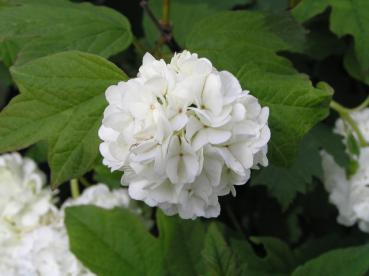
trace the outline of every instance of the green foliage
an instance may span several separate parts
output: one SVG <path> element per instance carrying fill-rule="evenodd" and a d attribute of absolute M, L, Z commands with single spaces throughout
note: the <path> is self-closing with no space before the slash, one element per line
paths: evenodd
<path fill-rule="evenodd" d="M 340 276 L 344 276 L 348 275 L 353 276 L 360 276 L 364 275 L 368 272 L 369 264 L 369 245 L 362 246 L 349 248 L 333 250 L 318 257 L 309 261 L 295 270 L 292 275 L 295 276 L 331 275 Z"/>
<path fill-rule="evenodd" d="M 324 29 L 318 23 L 316 27 L 312 27 L 310 32 L 307 34 L 306 39 L 307 40 L 304 48 L 302 52 L 312 58 L 319 60 L 323 60 L 328 57 L 332 55 L 338 55 L 344 53 L 345 48 L 345 44 L 336 36 L 328 30 Z"/>
<path fill-rule="evenodd" d="M 352 155 L 359 156 L 360 154 L 360 147 L 359 143 L 356 139 L 355 136 L 351 133 L 350 133 L 347 138 L 347 149 Z"/>
<path fill-rule="evenodd" d="M 295 17 L 298 20 L 302 22 L 306 21 L 310 19 L 318 14 L 322 13 L 327 7 L 328 9 L 329 1 L 330 0 L 303 0 L 293 9 L 292 13 Z"/>
<path fill-rule="evenodd" d="M 132 40 L 132 36 L 129 23 L 125 17 L 113 10 L 103 7 L 97 7 L 87 3 L 81 4 L 77 4 L 62 0 L 54 1 L 21 1 L 15 5 L 5 5 L 5 7 L 0 9 L 0 61 L 2 61 L 8 66 L 16 62 L 21 63 L 46 55 L 58 52 L 70 50 L 78 50 L 96 54 L 106 57 L 114 55 L 128 47 Z"/>
<path fill-rule="evenodd" d="M 201 0 L 173 0 L 170 7 L 171 17 L 171 23 L 173 26 L 173 34 L 181 45 L 184 45 L 186 37 L 188 34 L 188 30 L 192 28 L 196 23 L 205 17 L 216 13 L 222 11 L 230 9 L 237 4 L 243 4 L 245 0 L 229 0 L 225 1 Z M 161 35 L 146 14 L 143 21 L 146 36 L 145 37 L 148 43 L 153 47 Z M 158 18 L 162 18 L 162 0 L 150 0 L 149 5 L 153 12 Z"/>
<path fill-rule="evenodd" d="M 121 187 L 121 182 L 122 174 L 120 171 L 116 171 L 112 172 L 109 168 L 102 164 L 102 161 L 100 157 L 98 160 L 98 164 L 94 166 L 94 180 L 97 182 L 103 183 L 110 187 L 112 189 L 118 188 Z"/>
<path fill-rule="evenodd" d="M 37 143 L 29 148 L 26 152 L 26 156 L 34 160 L 38 163 L 42 163 L 47 162 L 47 159 L 48 145 L 46 141 L 41 141 Z"/>
<path fill-rule="evenodd" d="M 323 11 L 328 7 L 332 9 L 330 17 L 330 29 L 339 36 L 351 35 L 354 39 L 354 44 L 351 46 L 351 50 L 346 52 L 345 57 L 345 67 L 351 75 L 369 84 L 369 49 L 367 46 L 369 42 L 369 25 L 367 24 L 368 16 L 369 2 L 365 0 L 354 0 L 350 1 L 344 0 L 304 0 L 292 11 L 295 17 L 302 22 L 307 20 Z"/>
<path fill-rule="evenodd" d="M 339 135 L 333 134 L 331 126 L 337 114 L 328 114 L 333 92 L 336 100 L 352 107 L 359 104 L 367 94 L 368 87 L 347 75 L 369 84 L 369 0 L 171 0 L 170 19 L 174 37 L 181 47 L 209 59 L 217 69 L 230 71 L 238 78 L 242 86 L 270 109 L 271 141 L 268 145 L 269 166 L 253 172 L 250 185 L 237 188 L 237 198 L 220 198 L 222 211 L 218 220 L 183 220 L 176 216 L 168 217 L 158 210 L 153 217 L 153 209 L 132 201 L 132 206 L 142 211 L 136 213 L 123 209 L 106 210 L 92 206 L 67 207 L 65 221 L 72 251 L 83 264 L 98 275 L 178 275 L 182 276 L 211 275 L 365 275 L 369 269 L 368 235 L 359 232 L 356 226 L 349 228 L 337 225 L 337 208 L 330 204 L 322 182 L 321 150 L 328 152 L 350 177 L 361 164 L 347 156 L 346 151 L 353 155 L 360 155 L 360 146 L 353 135 L 348 135 L 346 150 Z M 0 113 L 0 153 L 18 150 L 42 165 L 47 161 L 51 170 L 51 183 L 53 187 L 73 178 L 104 183 L 112 189 L 120 188 L 122 172 L 113 173 L 103 164 L 98 152 L 99 143 L 98 132 L 106 102 L 104 95 L 106 88 L 128 78 L 118 66 L 135 76 L 144 52 L 149 51 L 156 57 L 170 58 L 172 54 L 161 39 L 159 32 L 145 13 L 142 18 L 138 1 L 105 1 L 116 9 L 62 0 L 0 0 L 0 107 L 7 105 Z M 159 20 L 162 16 L 163 0 L 151 0 L 147 3 Z M 133 26 L 136 38 L 132 35 L 130 23 L 122 13 L 140 24 Z M 223 200 L 232 207 L 225 213 Z M 234 231 L 225 226 L 232 223 L 238 231 Z"/>
<path fill-rule="evenodd" d="M 159 212 L 157 214 L 157 222 L 159 229 L 159 237 L 155 238 L 150 234 L 138 216 L 127 210 L 117 208 L 112 210 L 106 210 L 91 206 L 79 206 L 66 209 L 66 224 L 72 251 L 90 270 L 100 275 L 120 275 L 125 274 L 136 275 L 250 275 L 286 275 L 297 266 L 295 255 L 286 244 L 277 239 L 267 237 L 251 238 L 255 245 L 263 247 L 266 253 L 264 257 L 259 257 L 255 252 L 251 244 L 244 239 L 229 236 L 230 231 L 220 224 L 212 223 L 208 226 L 200 221 L 181 220 L 177 217 L 168 217 Z"/>
<path fill-rule="evenodd" d="M 205 246 L 202 253 L 204 257 L 206 270 L 205 275 L 240 275 L 240 268 L 237 263 L 236 257 L 229 245 L 224 238 L 222 233 L 219 228 L 216 224 L 211 224 L 205 238 Z"/>
<path fill-rule="evenodd" d="M 229 242 L 225 231 L 222 231 L 220 225 L 212 224 L 208 230 L 205 241 L 205 247 L 203 251 L 204 260 L 206 264 L 206 271 L 205 275 L 287 275 L 296 265 L 295 257 L 288 245 L 277 239 L 269 237 L 251 237 L 254 246 L 258 246 L 263 248 L 265 252 L 265 256 L 259 257 L 254 250 L 250 242 L 243 239 L 236 239 L 231 237 Z"/>
<path fill-rule="evenodd" d="M 197 275 L 201 273 L 201 267 L 202 259 L 201 252 L 205 242 L 206 226 L 199 221 L 190 221 L 182 220 L 177 217 L 167 217 L 161 212 L 157 212 L 157 221 L 160 234 L 160 238 L 163 252 L 165 266 L 169 274 L 174 275 Z"/>
<path fill-rule="evenodd" d="M 284 210 L 286 210 L 292 202 L 298 193 L 305 193 L 311 188 L 313 177 L 322 178 L 322 173 L 321 160 L 319 152 L 322 148 L 334 157 L 337 163 L 346 168 L 349 159 L 345 153 L 345 148 L 341 141 L 342 137 L 332 133 L 330 129 L 323 125 L 319 125 L 305 136 L 301 144 L 298 156 L 290 168 L 284 168 L 276 166 L 272 164 L 258 173 L 252 180 L 253 185 L 259 184 L 266 185 L 271 195 L 277 198 Z"/>
<path fill-rule="evenodd" d="M 71 250 L 91 271 L 99 275 L 113 276 L 116 275 L 162 275 L 162 259 L 159 241 L 155 238 L 147 231 L 146 227 L 138 217 L 125 209 L 117 208 L 109 211 L 92 206 L 67 207 L 65 221 L 70 240 Z"/>
<path fill-rule="evenodd" d="M 52 185 L 55 186 L 71 178 L 79 176 L 89 170 L 97 157 L 99 140 L 97 134 L 101 121 L 102 113 L 106 105 L 104 98 L 104 92 L 109 85 L 116 83 L 127 78 L 123 72 L 114 65 L 100 57 L 89 54 L 77 52 L 64 52 L 39 59 L 21 66 L 12 67 L 12 75 L 21 92 L 0 114 L 0 151 L 4 152 L 24 148 L 41 140 L 48 139 L 49 147 L 48 159 L 52 174 Z"/>
<path fill-rule="evenodd" d="M 200 22 L 193 30 L 188 38 L 187 47 L 203 56 L 210 58 L 217 68 L 229 70 L 237 75 L 244 89 L 250 90 L 260 101 L 263 105 L 270 106 L 270 125 L 272 133 L 269 156 L 273 164 L 285 166 L 291 164 L 296 152 L 299 142 L 305 133 L 328 114 L 328 105 L 332 94 L 325 89 L 314 88 L 307 77 L 298 73 L 287 60 L 277 55 L 276 51 L 295 49 L 301 38 L 297 28 L 292 27 L 282 30 L 276 27 L 280 24 L 278 16 L 269 17 L 258 13 L 244 12 L 228 12 L 220 15 L 209 17 Z M 279 19 L 285 23 L 285 19 Z"/>

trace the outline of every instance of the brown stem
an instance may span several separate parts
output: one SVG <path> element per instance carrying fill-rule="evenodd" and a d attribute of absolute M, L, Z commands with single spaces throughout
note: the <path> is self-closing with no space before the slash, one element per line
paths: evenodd
<path fill-rule="evenodd" d="M 179 52 L 182 50 L 172 35 L 172 30 L 170 24 L 161 23 L 156 17 L 150 9 L 146 0 L 141 0 L 140 3 L 141 6 L 159 31 L 160 32 L 162 41 L 168 46 L 173 53 L 175 52 Z"/>
<path fill-rule="evenodd" d="M 162 13 L 162 20 L 161 20 L 163 25 L 166 26 L 170 26 L 170 0 L 163 0 Z"/>

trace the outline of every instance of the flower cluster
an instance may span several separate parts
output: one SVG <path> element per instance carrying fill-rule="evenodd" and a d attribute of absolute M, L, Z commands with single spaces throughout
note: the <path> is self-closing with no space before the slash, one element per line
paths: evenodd
<path fill-rule="evenodd" d="M 227 71 L 217 71 L 208 59 L 200 58 L 195 54 L 186 51 L 174 55 L 169 64 L 155 59 L 148 53 L 144 56 L 142 65 L 136 78 L 110 86 L 105 93 L 109 104 L 104 113 L 104 118 L 99 133 L 101 140 L 100 151 L 104 158 L 103 163 L 112 169 L 124 171 L 122 183 L 129 186 L 129 193 L 132 198 L 146 202 L 150 206 L 158 206 L 168 215 L 179 213 L 182 218 L 215 217 L 221 212 L 218 198 L 231 192 L 235 195 L 234 185 L 243 185 L 250 178 L 250 169 L 267 165 L 267 144 L 270 138 L 270 131 L 267 123 L 269 112 L 268 107 L 261 107 L 257 99 L 242 89 L 237 79 Z"/>
<path fill-rule="evenodd" d="M 0 274 L 13 276 L 53 275 L 57 276 L 67 275 L 71 276 L 92 275 L 76 258 L 70 251 L 67 233 L 64 224 L 64 209 L 69 206 L 91 204 L 108 209 L 118 206 L 129 207 L 131 205 L 127 191 L 123 189 L 111 191 L 103 184 L 94 185 L 86 189 L 80 197 L 66 201 L 60 210 L 54 205 L 55 197 L 49 188 L 44 187 L 45 177 L 42 172 L 37 169 L 36 163 L 29 159 L 23 158 L 16 153 L 0 156 Z"/>
<path fill-rule="evenodd" d="M 43 189 L 45 182 L 45 177 L 43 173 L 38 170 L 36 163 L 29 159 L 24 159 L 17 153 L 2 155 L 0 161 L 0 219 L 8 228 L 12 228 L 16 231 L 24 230 L 25 231 L 30 230 L 41 223 L 50 213 L 54 212 L 55 208 L 52 203 L 53 196 L 51 190 Z"/>
<path fill-rule="evenodd" d="M 352 176 L 347 176 L 346 170 L 338 165 L 328 153 L 322 151 L 322 162 L 324 174 L 324 182 L 326 190 L 329 192 L 329 201 L 336 206 L 339 212 L 337 222 L 346 226 L 351 226 L 357 223 L 360 229 L 365 232 L 369 232 L 369 147 L 362 147 L 358 156 L 354 156 L 350 153 L 352 159 L 356 160 L 359 166 L 356 172 Z M 365 139 L 369 142 L 369 108 L 361 111 L 352 112 L 351 117 L 354 119 Z M 347 143 L 347 139 L 352 130 L 341 118 L 336 123 L 335 132 L 341 134 L 344 138 L 344 142 Z"/>

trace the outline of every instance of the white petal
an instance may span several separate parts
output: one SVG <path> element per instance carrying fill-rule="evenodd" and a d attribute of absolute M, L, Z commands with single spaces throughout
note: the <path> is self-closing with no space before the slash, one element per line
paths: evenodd
<path fill-rule="evenodd" d="M 120 103 L 120 102 L 122 99 L 122 93 L 124 90 L 123 91 L 116 85 L 112 85 L 108 87 L 105 93 L 106 98 L 109 103 L 111 104 L 115 104 Z"/>
<path fill-rule="evenodd" d="M 148 65 L 157 60 L 148 52 L 147 51 L 143 57 L 143 65 Z"/>
<path fill-rule="evenodd" d="M 205 145 L 209 143 L 214 145 L 223 143 L 227 141 L 231 136 L 231 132 L 226 130 L 210 128 L 202 128 L 196 135 L 193 140 L 193 146 L 195 151 L 196 151 Z"/>
<path fill-rule="evenodd" d="M 245 169 L 248 169 L 252 167 L 253 165 L 253 154 L 249 147 L 245 144 L 239 143 L 240 144 L 235 144 L 230 146 L 229 149 L 232 154 L 242 165 Z"/>
<path fill-rule="evenodd" d="M 211 111 L 214 115 L 218 115 L 222 110 L 223 104 L 223 99 L 221 93 L 221 81 L 219 76 L 213 73 L 207 77 L 202 95 L 202 103 L 201 103 L 204 107 L 204 109 L 207 109 Z"/>
<path fill-rule="evenodd" d="M 108 141 L 116 141 L 120 133 L 110 128 L 106 127 L 103 125 L 99 128 L 98 135 L 101 140 Z"/>
<path fill-rule="evenodd" d="M 193 116 L 191 116 L 186 126 L 186 138 L 189 140 L 191 140 L 195 134 L 196 133 L 201 129 L 203 128 L 203 126 L 201 122 L 196 118 Z"/>
<path fill-rule="evenodd" d="M 173 130 L 177 131 L 181 129 L 186 126 L 187 122 L 188 122 L 188 118 L 186 114 L 182 113 L 173 117 L 170 122 Z"/>
<path fill-rule="evenodd" d="M 231 73 L 227 71 L 222 71 L 219 73 L 222 83 L 222 85 L 224 97 L 224 103 L 225 105 L 231 103 L 237 99 L 242 93 L 242 90 L 238 80 Z"/>

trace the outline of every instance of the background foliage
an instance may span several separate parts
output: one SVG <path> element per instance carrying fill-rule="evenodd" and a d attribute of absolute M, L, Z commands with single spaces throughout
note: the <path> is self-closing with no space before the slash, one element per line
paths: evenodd
<path fill-rule="evenodd" d="M 72 252 L 97 275 L 364 275 L 369 267 L 369 249 L 366 236 L 353 227 L 345 228 L 336 223 L 337 211 L 329 203 L 321 181 L 322 171 L 319 150 L 329 151 L 341 166 L 350 166 L 341 139 L 330 130 L 337 115 L 328 110 L 332 98 L 350 107 L 357 105 L 367 96 L 369 81 L 369 2 L 365 0 L 230 0 L 172 0 L 170 14 L 174 37 L 180 46 L 210 59 L 218 69 L 230 71 L 238 77 L 242 85 L 258 98 L 262 104 L 270 107 L 270 125 L 272 132 L 269 153 L 270 166 L 253 173 L 250 183 L 237 189 L 237 197 L 222 197 L 222 213 L 219 219 L 188 221 L 166 216 L 152 209 L 152 218 L 157 221 L 150 230 L 137 215 L 121 209 L 109 211 L 90 206 L 69 208 L 65 214 Z M 137 1 L 93 1 L 81 3 L 62 0 L 0 0 L 0 148 L 0 152 L 19 150 L 34 158 L 50 173 L 51 185 L 60 187 L 66 197 L 69 192 L 64 183 L 73 178 L 104 182 L 112 188 L 119 187 L 119 174 L 112 174 L 102 165 L 98 150 L 99 141 L 97 133 L 105 106 L 104 91 L 110 85 L 135 76 L 144 53 L 149 50 L 157 57 L 169 59 L 171 55 L 158 30 Z M 163 0 L 150 0 L 148 4 L 155 16 L 161 18 Z"/>

